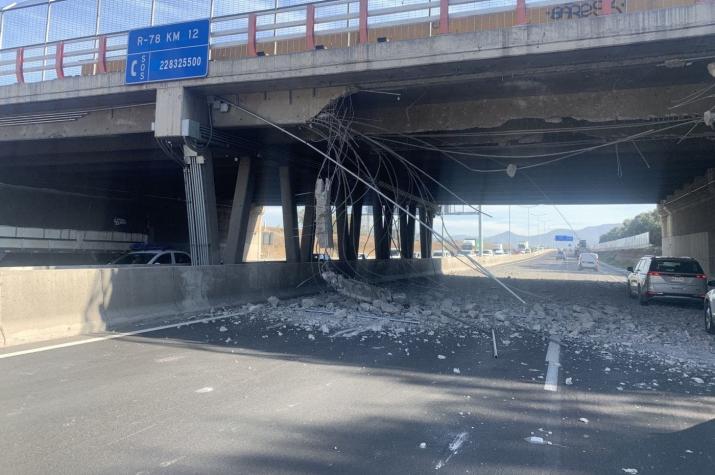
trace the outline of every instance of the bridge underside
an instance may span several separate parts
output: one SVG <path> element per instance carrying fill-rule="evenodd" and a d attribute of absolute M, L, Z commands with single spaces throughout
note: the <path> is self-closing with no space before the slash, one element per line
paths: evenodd
<path fill-rule="evenodd" d="M 713 35 L 616 47 L 513 57 L 364 74 L 357 79 L 346 74 L 305 79 L 176 88 L 180 96 L 189 93 L 198 105 L 214 104 L 209 121 L 204 112 L 202 137 L 213 139 L 209 145 L 218 213 L 228 216 L 236 203 L 238 166 L 250 158 L 252 205 L 284 205 L 286 188 L 292 194 L 291 206 L 312 203 L 316 177 L 336 176 L 319 153 L 277 129 L 257 121 L 235 107 L 236 102 L 279 124 L 384 190 L 400 188 L 399 198 L 417 205 L 429 203 L 515 204 L 524 203 L 656 203 L 715 166 L 712 143 L 715 131 L 702 122 L 703 113 L 712 106 L 713 79 L 708 73 L 708 63 L 715 55 Z M 130 216 L 135 231 L 144 232 L 149 222 L 157 240 L 186 242 L 185 182 L 181 136 L 157 138 L 152 126 L 179 118 L 160 106 L 172 92 L 168 89 L 119 95 L 23 105 L 0 105 L 0 140 L 1 193 L 27 193 L 39 188 L 102 200 L 107 212 L 92 225 L 104 228 L 113 215 Z M 62 213 L 45 213 L 42 223 L 37 223 L 37 211 L 44 201 L 19 199 L 0 213 L 0 219 L 19 225 L 60 225 Z M 21 122 L 20 115 L 45 113 L 72 104 L 83 107 L 81 117 L 60 123 Z M 356 181 L 349 176 L 343 183 L 351 190 Z M 366 194 L 362 204 L 372 204 L 373 194 Z M 227 218 L 218 224 L 229 234 Z M 339 153 L 330 145 L 347 144 Z"/>

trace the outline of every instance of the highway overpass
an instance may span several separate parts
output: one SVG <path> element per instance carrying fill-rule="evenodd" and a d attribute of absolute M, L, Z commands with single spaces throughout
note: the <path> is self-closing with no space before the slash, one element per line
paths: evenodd
<path fill-rule="evenodd" d="M 498 5 L 444 0 L 407 5 L 362 1 L 356 11 L 340 0 L 253 12 L 222 12 L 212 18 L 211 63 L 206 78 L 138 85 L 125 84 L 126 31 L 101 31 L 99 20 L 92 34 L 13 46 L 0 50 L 0 77 L 8 84 L 0 88 L 0 165 L 3 193 L 13 198 L 0 214 L 0 224 L 29 227 L 110 230 L 148 234 L 150 239 L 180 244 L 191 240 L 194 252 L 204 249 L 204 263 L 240 262 L 253 207 L 283 204 L 288 260 L 310 260 L 312 235 L 305 232 L 302 251 L 295 206 L 312 204 L 316 177 L 326 175 L 323 156 L 266 122 L 271 121 L 325 152 L 337 141 L 353 147 L 343 163 L 396 200 L 430 220 L 432 205 L 454 203 L 651 203 L 665 200 L 712 169 L 712 128 L 703 123 L 703 113 L 710 108 L 713 83 L 707 67 L 715 56 L 715 8 L 710 2 L 634 0 L 610 3 L 505 2 Z M 333 185 L 341 242 L 350 242 L 348 211 L 377 201 L 347 175 Z M 56 200 L 56 192 L 88 195 L 103 211 L 95 215 L 78 215 L 70 199 Z M 11 39 L 11 17 L 39 7 L 31 2 L 4 11 L 5 37 Z M 375 218 L 393 214 L 392 204 L 381 202 Z M 708 232 L 702 219 L 685 233 Z M 356 251 L 346 244 L 340 254 L 349 259 Z M 72 0 L 64 0 L 49 8 L 72 7 Z M 127 223 L 115 230 L 117 216 Z M 187 120 L 198 126 L 188 133 Z M 383 222 L 376 231 L 388 233 Z"/>

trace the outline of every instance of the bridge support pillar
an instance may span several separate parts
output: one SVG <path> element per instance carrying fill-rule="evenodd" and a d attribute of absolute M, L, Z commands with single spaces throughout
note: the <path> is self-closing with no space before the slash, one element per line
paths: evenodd
<path fill-rule="evenodd" d="M 424 226 L 420 224 L 420 252 L 421 258 L 431 258 L 432 250 L 432 242 L 433 236 L 431 231 Z M 419 207 L 419 219 L 428 226 L 432 228 L 433 222 L 433 212 L 424 206 Z"/>
<path fill-rule="evenodd" d="M 252 158 L 245 157 L 240 159 L 229 223 L 228 236 L 226 242 L 224 264 L 234 264 L 244 261 L 248 237 L 250 236 L 249 225 L 251 208 L 253 193 Z"/>
<path fill-rule="evenodd" d="M 290 168 L 282 165 L 279 169 L 284 235 L 286 259 L 287 262 L 300 262 L 300 249 L 299 232 L 296 203 L 291 180 Z"/>
<path fill-rule="evenodd" d="M 415 224 L 415 220 L 406 211 L 398 210 L 399 220 L 400 248 L 401 258 L 410 259 L 414 257 Z M 415 212 L 415 204 L 406 204 L 402 206 L 414 216 Z"/>
<path fill-rule="evenodd" d="M 659 203 L 658 210 L 660 215 L 662 232 L 662 255 L 669 256 L 689 256 L 697 259 L 703 268 L 704 272 L 709 275 L 715 272 L 715 218 L 715 169 L 709 169 L 704 177 L 699 178 L 689 185 L 683 187 Z"/>
<path fill-rule="evenodd" d="M 390 203 L 382 205 L 375 194 L 373 204 L 373 215 L 375 243 L 375 255 L 376 259 L 389 259 L 390 255 L 392 239 L 392 224 L 394 208 Z"/>
<path fill-rule="evenodd" d="M 311 262 L 315 243 L 316 209 L 313 194 L 311 198 L 305 206 L 303 220 L 303 224 L 300 244 L 301 248 L 300 253 L 302 262 Z"/>
<path fill-rule="evenodd" d="M 362 191 L 363 190 L 358 190 L 359 196 L 352 204 L 351 229 L 351 256 L 356 260 L 360 251 L 360 242 L 362 218 L 364 197 Z"/>
<path fill-rule="evenodd" d="M 336 204 L 336 217 L 338 256 L 340 260 L 348 260 L 348 250 L 350 237 L 347 212 L 347 208 L 344 197 L 338 196 Z"/>
<path fill-rule="evenodd" d="M 218 264 L 220 260 L 218 229 L 218 222 L 215 192 L 213 165 L 210 152 L 205 150 L 200 155 L 185 145 L 184 150 L 184 178 L 190 246 L 193 265 L 203 265 Z"/>

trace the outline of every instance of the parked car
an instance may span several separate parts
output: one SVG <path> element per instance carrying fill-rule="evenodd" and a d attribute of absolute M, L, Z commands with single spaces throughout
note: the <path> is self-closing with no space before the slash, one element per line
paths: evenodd
<path fill-rule="evenodd" d="M 596 269 L 594 270 L 599 271 L 599 261 L 598 254 L 592 253 L 580 253 L 578 257 L 578 269 L 581 270 L 587 268 Z"/>
<path fill-rule="evenodd" d="M 396 259 L 401 258 L 401 253 L 399 249 L 394 249 L 394 248 L 390 250 L 390 258 L 392 259 Z"/>
<path fill-rule="evenodd" d="M 133 251 L 126 254 L 113 261 L 110 265 L 191 265 L 191 258 L 188 253 L 171 249 L 167 250 L 149 250 Z"/>
<path fill-rule="evenodd" d="M 451 256 L 451 252 L 447 250 L 441 251 L 443 250 L 434 250 L 432 253 L 432 258 L 452 257 Z"/>
<path fill-rule="evenodd" d="M 647 305 L 650 300 L 662 298 L 667 299 L 689 300 L 702 301 L 707 292 L 707 278 L 697 260 L 689 257 L 667 257 L 645 256 L 640 259 L 635 267 L 628 267 L 627 294 L 632 298 L 638 298 L 642 305 Z"/>
<path fill-rule="evenodd" d="M 487 250 L 483 250 L 482 253 L 483 256 L 492 256 L 493 254 L 492 250 L 486 249 Z"/>
<path fill-rule="evenodd" d="M 505 255 L 505 251 L 501 248 L 497 248 L 493 250 L 493 254 L 496 255 Z"/>

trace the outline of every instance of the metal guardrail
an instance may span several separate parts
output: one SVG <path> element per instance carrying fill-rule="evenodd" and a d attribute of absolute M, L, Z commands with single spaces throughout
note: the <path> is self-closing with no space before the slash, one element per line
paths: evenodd
<path fill-rule="evenodd" d="M 211 49 L 237 49 L 236 55 L 250 57 L 322 49 L 331 36 L 342 35 L 339 47 L 376 42 L 525 25 L 529 23 L 543 23 L 628 12 L 631 2 L 640 11 L 695 3 L 699 0 L 589 0 L 574 2 L 559 0 L 540 0 L 528 3 L 524 0 L 331 0 L 312 2 L 297 0 L 178 0 L 153 0 L 143 3 L 118 0 L 29 0 L 3 9 L 0 15 L 0 85 L 49 80 L 74 75 L 100 74 L 124 68 L 112 62 L 122 62 L 126 54 L 128 31 L 135 28 L 186 20 L 209 16 L 211 23 Z M 118 14 L 132 15 L 139 6 L 146 6 L 144 14 L 126 21 L 117 18 L 117 5 L 127 3 L 125 11 Z M 274 8 L 239 11 L 247 6 L 262 6 L 273 2 Z M 94 31 L 90 35 L 71 37 L 72 32 L 88 31 Z M 112 22 L 131 24 L 131 28 L 117 29 Z M 41 41 L 25 44 L 24 38 L 44 37 Z M 45 25 L 37 23 L 44 15 Z M 51 41 L 55 36 L 63 39 Z"/>

